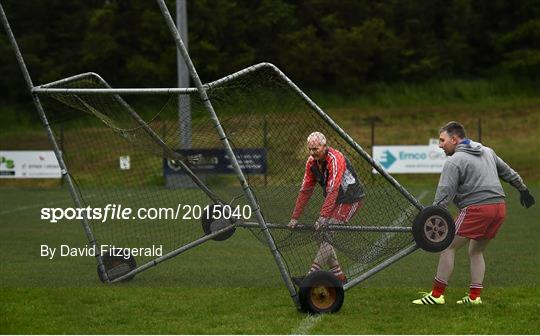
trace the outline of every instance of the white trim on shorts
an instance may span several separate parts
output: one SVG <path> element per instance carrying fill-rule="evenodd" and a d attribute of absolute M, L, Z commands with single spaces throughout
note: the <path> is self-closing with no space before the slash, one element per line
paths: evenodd
<path fill-rule="evenodd" d="M 468 207 L 464 207 L 466 208 L 461 209 L 459 214 L 455 222 L 455 232 L 457 233 L 463 222 L 466 216 L 467 210 Z"/>

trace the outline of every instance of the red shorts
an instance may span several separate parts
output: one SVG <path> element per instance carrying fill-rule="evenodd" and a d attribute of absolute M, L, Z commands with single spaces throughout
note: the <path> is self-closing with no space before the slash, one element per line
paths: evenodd
<path fill-rule="evenodd" d="M 485 204 L 468 206 L 462 209 L 455 220 L 456 230 L 457 235 L 477 240 L 482 239 L 491 239 L 495 237 L 506 216 L 506 208 L 505 203 L 498 203 L 494 204 Z"/>
<path fill-rule="evenodd" d="M 334 208 L 332 213 L 330 217 L 338 222 L 343 223 L 347 223 L 357 211 L 361 208 L 363 204 L 363 200 L 354 203 L 348 204 L 339 204 Z"/>

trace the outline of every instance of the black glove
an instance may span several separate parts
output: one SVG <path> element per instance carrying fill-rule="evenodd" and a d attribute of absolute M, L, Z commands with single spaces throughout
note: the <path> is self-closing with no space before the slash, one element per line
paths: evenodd
<path fill-rule="evenodd" d="M 520 202 L 523 207 L 528 208 L 535 204 L 535 200 L 533 196 L 530 193 L 528 189 L 521 191 L 520 192 Z"/>

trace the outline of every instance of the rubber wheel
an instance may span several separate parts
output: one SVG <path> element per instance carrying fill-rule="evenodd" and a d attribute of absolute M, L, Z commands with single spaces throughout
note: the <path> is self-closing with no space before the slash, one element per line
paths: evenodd
<path fill-rule="evenodd" d="M 424 250 L 430 252 L 440 252 L 447 248 L 452 242 L 455 235 L 455 225 L 451 215 L 445 208 L 438 206 L 428 206 L 419 213 L 414 220 L 412 230 L 414 239 L 418 246 Z"/>
<path fill-rule="evenodd" d="M 211 207 L 210 207 L 208 212 L 204 211 L 203 215 L 201 218 L 201 222 L 204 233 L 207 235 L 217 231 L 230 225 L 233 223 L 230 219 L 218 218 L 213 217 L 214 213 L 214 209 L 220 209 L 222 205 L 215 204 Z M 213 240 L 218 241 L 223 241 L 231 237 L 235 233 L 236 229 L 235 227 L 212 238 Z"/>
<path fill-rule="evenodd" d="M 137 267 L 136 261 L 133 256 L 130 255 L 128 259 L 124 258 L 123 249 L 119 248 L 115 248 L 115 252 L 113 256 L 109 255 L 109 252 L 105 252 L 102 257 L 102 260 L 110 282 L 111 281 L 131 271 Z M 102 282 L 108 282 L 104 275 L 100 272 L 98 264 L 97 271 L 99 278 Z M 133 275 L 121 281 L 129 281 L 133 279 L 136 275 Z"/>
<path fill-rule="evenodd" d="M 344 301 L 344 290 L 341 283 L 332 273 L 325 271 L 316 271 L 308 274 L 302 282 L 300 286 L 299 296 L 300 296 L 301 309 L 311 314 L 332 313 L 338 312 L 342 306 Z"/>

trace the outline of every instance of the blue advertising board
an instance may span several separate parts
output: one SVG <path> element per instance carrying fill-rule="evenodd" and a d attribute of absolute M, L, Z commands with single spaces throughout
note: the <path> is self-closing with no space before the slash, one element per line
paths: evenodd
<path fill-rule="evenodd" d="M 196 173 L 203 173 L 234 174 L 234 170 L 225 149 L 184 149 L 175 151 L 186 157 L 187 165 Z M 265 174 L 267 167 L 267 155 L 265 148 L 242 148 L 233 150 L 240 166 L 243 172 L 247 174 Z M 184 175 L 185 173 L 179 165 L 168 159 L 163 159 L 164 176 L 180 174 Z"/>

